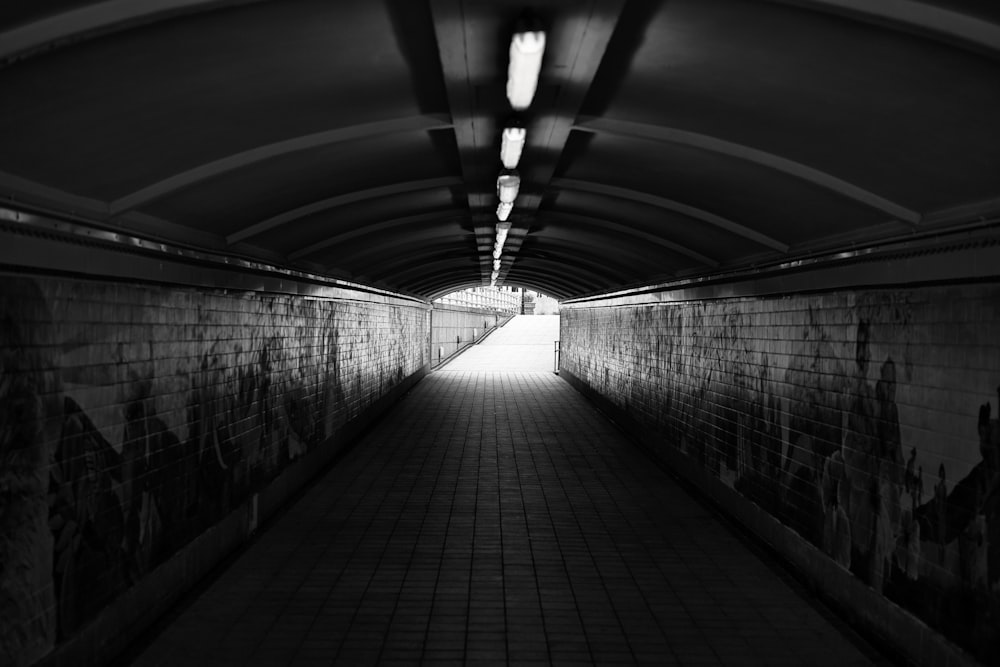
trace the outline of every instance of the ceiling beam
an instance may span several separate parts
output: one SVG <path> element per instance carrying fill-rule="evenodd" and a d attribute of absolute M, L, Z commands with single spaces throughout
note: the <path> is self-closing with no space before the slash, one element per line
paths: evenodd
<path fill-rule="evenodd" d="M 406 268 L 368 273 L 372 280 L 381 281 L 400 279 L 416 274 L 434 274 L 451 269 L 463 269 L 463 261 L 468 263 L 464 266 L 472 268 L 473 264 L 469 263 L 469 257 L 453 257 L 427 262 L 425 257 L 414 257 L 408 264 L 404 265 Z M 402 280 L 396 284 L 401 285 L 409 281 Z"/>
<path fill-rule="evenodd" d="M 995 223 L 1000 221 L 1000 196 L 996 198 L 966 203 L 961 205 L 936 210 L 927 213 L 921 223 L 925 226 L 932 226 L 953 225 L 991 221 Z"/>
<path fill-rule="evenodd" d="M 410 181 L 343 194 L 312 203 L 286 212 L 246 227 L 227 236 L 225 241 L 230 245 L 261 234 L 298 219 L 331 209 L 350 204 L 372 199 L 388 197 L 415 191 L 462 185 L 462 179 L 455 177 L 441 177 L 437 178 Z"/>
<path fill-rule="evenodd" d="M 123 29 L 184 13 L 194 13 L 218 7 L 230 7 L 237 4 L 248 4 L 256 0 L 106 0 L 81 6 L 68 11 L 56 13 L 0 33 L 0 62 L 46 50 L 53 45 L 74 42 L 95 34 L 106 34 L 116 29 Z"/>
<path fill-rule="evenodd" d="M 326 237 L 321 241 L 300 248 L 288 254 L 289 261 L 298 259 L 345 241 L 384 231 L 399 226 L 413 224 L 419 224 L 432 221 L 449 222 L 467 215 L 467 212 L 455 209 L 442 210 L 402 217 L 373 224 L 363 224 L 347 232 Z"/>
<path fill-rule="evenodd" d="M 546 258 L 552 253 L 568 252 L 575 257 L 588 260 L 588 264 L 610 270 L 620 275 L 632 275 L 636 271 L 645 271 L 649 267 L 643 265 L 655 265 L 658 269 L 662 263 L 662 258 L 657 256 L 656 252 L 642 246 L 625 248 L 619 243 L 614 243 L 611 239 L 599 238 L 593 243 L 593 234 L 588 234 L 589 240 L 582 239 L 580 234 L 564 228 L 560 230 L 547 230 L 531 235 L 527 257 Z M 537 247 L 536 253 L 530 252 Z M 537 246 L 544 243 L 544 247 Z"/>
<path fill-rule="evenodd" d="M 521 268 L 516 274 L 527 278 L 516 278 L 511 281 L 515 283 L 522 279 L 526 281 L 522 284 L 535 283 L 539 283 L 547 285 L 546 289 L 540 291 L 551 294 L 555 292 L 565 296 L 580 294 L 582 284 L 564 276 L 553 276 L 546 272 Z M 593 286 L 588 284 L 586 291 L 594 291 L 599 288 L 599 283 L 593 283 Z M 502 281 L 498 280 L 498 286 Z"/>
<path fill-rule="evenodd" d="M 437 290 L 428 294 L 427 298 L 432 301 L 453 292 L 469 289 L 476 287 L 482 287 L 482 285 L 477 279 L 459 283 L 453 283 L 437 281 L 427 285 L 424 289 Z M 446 287 L 440 288 L 439 285 L 446 285 Z"/>
<path fill-rule="evenodd" d="M 593 182 L 574 179 L 561 178 L 552 180 L 551 187 L 582 192 L 632 201 L 672 211 L 712 225 L 736 235 L 783 253 L 789 249 L 788 245 L 745 226 L 709 212 L 686 205 L 676 201 L 643 192 Z"/>
<path fill-rule="evenodd" d="M 502 279 L 497 281 L 498 285 L 507 282 L 516 283 L 521 279 L 517 276 L 523 276 L 543 284 L 549 284 L 559 286 L 565 295 L 576 295 L 601 290 L 609 286 L 594 279 L 592 275 L 588 274 L 584 276 L 575 271 L 565 271 L 562 267 L 558 267 L 556 271 L 547 271 L 531 266 L 530 261 L 527 266 L 520 264 L 509 271 Z"/>
<path fill-rule="evenodd" d="M 435 252 L 440 249 L 448 248 L 453 249 L 457 246 L 454 230 L 442 228 L 434 233 L 429 233 L 423 230 L 414 234 L 396 233 L 377 244 L 365 244 L 363 248 L 350 251 L 349 261 L 353 263 L 370 264 L 381 263 L 403 255 L 412 256 L 419 252 Z"/>
<path fill-rule="evenodd" d="M 430 7 L 449 106 L 451 112 L 462 174 L 466 185 L 468 202 L 477 236 L 485 236 L 488 226 L 490 196 L 485 188 L 488 175 L 483 164 L 477 161 L 476 155 L 490 142 L 494 120 L 485 110 L 477 108 L 476 77 L 472 70 L 470 49 L 487 47 L 493 50 L 503 50 L 496 45 L 469 45 L 468 18 L 463 0 L 431 0 Z"/>
<path fill-rule="evenodd" d="M 175 192 L 226 173 L 291 153 L 358 139 L 374 138 L 395 133 L 425 131 L 450 128 L 451 124 L 443 116 L 429 115 L 418 115 L 333 129 L 262 146 L 201 165 L 158 182 L 111 202 L 110 211 L 113 216 L 142 206 Z"/>
<path fill-rule="evenodd" d="M 881 211 L 896 219 L 915 225 L 921 220 L 919 213 L 829 174 L 800 163 L 744 145 L 726 141 L 712 136 L 661 126 L 601 118 L 584 118 L 573 127 L 577 130 L 601 134 L 608 134 L 684 145 L 758 164 L 808 182 L 857 202 Z"/>
<path fill-rule="evenodd" d="M 601 257 L 594 257 L 592 252 L 584 258 L 582 253 L 560 249 L 553 250 L 551 245 L 547 245 L 541 256 L 529 253 L 518 257 L 516 261 L 503 261 L 498 280 L 498 285 L 512 273 L 516 274 L 527 263 L 529 268 L 533 265 L 537 268 L 540 263 L 554 266 L 553 273 L 557 273 L 567 278 L 570 285 L 577 283 L 581 285 L 591 283 L 610 286 L 622 284 L 623 279 L 621 270 L 605 271 L 606 265 Z"/>
<path fill-rule="evenodd" d="M 872 2 L 868 0 L 770 0 L 773 2 L 837 15 L 928 37 L 974 50 L 995 55 L 1000 53 L 1000 28 L 997 24 L 962 12 L 944 8 L 931 3 L 908 0 L 894 0 L 886 2 Z"/>
<path fill-rule="evenodd" d="M 416 259 L 420 261 L 432 261 L 439 257 L 463 258 L 467 257 L 467 253 L 456 251 L 456 244 L 447 242 L 440 242 L 432 244 L 408 244 L 397 240 L 388 247 L 383 254 L 377 254 L 386 247 L 380 244 L 374 248 L 375 252 L 366 252 L 364 256 L 354 253 L 350 253 L 348 262 L 340 266 L 349 270 L 354 266 L 368 267 L 364 270 L 371 270 L 377 267 L 381 276 L 390 276 L 399 267 L 404 267 L 412 265 Z M 373 259 L 366 260 L 365 256 L 376 255 Z"/>
<path fill-rule="evenodd" d="M 30 204 L 53 207 L 63 213 L 80 213 L 102 219 L 108 215 L 108 206 L 105 201 L 84 197 L 6 172 L 0 172 L 0 192 L 7 203 L 15 204 L 20 201 Z"/>
<path fill-rule="evenodd" d="M 478 266 L 471 273 L 475 277 L 470 277 L 470 272 L 462 272 L 467 275 L 462 276 L 452 275 L 453 272 L 434 276 L 422 281 L 414 281 L 413 285 L 415 290 L 424 295 L 430 300 L 435 299 L 452 292 L 473 287 L 483 287 L 484 285 L 478 275 Z"/>
<path fill-rule="evenodd" d="M 568 223 L 599 227 L 615 233 L 621 234 L 663 247 L 694 260 L 701 264 L 714 268 L 720 265 L 718 261 L 697 252 L 687 247 L 653 234 L 647 233 L 630 226 L 613 222 L 600 218 L 567 212 L 555 211 L 541 211 L 539 215 L 539 220 L 551 219 L 564 221 Z"/>

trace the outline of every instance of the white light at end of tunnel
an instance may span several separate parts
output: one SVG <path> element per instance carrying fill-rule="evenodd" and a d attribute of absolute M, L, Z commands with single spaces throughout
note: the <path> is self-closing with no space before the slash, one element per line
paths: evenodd
<path fill-rule="evenodd" d="M 505 127 L 502 134 L 500 157 L 505 168 L 510 169 L 516 168 L 521 157 L 526 138 L 526 131 L 524 127 Z"/>
<path fill-rule="evenodd" d="M 502 221 L 506 221 L 510 214 L 513 208 L 513 204 L 508 202 L 500 202 L 497 209 L 497 216 L 498 220 Z"/>
<path fill-rule="evenodd" d="M 545 33 L 541 31 L 525 31 L 514 34 L 511 42 L 510 53 L 510 60 L 508 72 L 507 95 L 512 108 L 516 110 L 526 109 L 530 106 L 536 90 L 545 46 Z"/>

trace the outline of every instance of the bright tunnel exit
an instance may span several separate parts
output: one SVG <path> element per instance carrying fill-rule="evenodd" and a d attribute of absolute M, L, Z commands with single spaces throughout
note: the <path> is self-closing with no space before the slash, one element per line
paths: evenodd
<path fill-rule="evenodd" d="M 531 290 L 506 287 L 477 287 L 450 293 L 433 302 L 431 334 L 431 355 L 434 368 L 443 371 L 526 372 L 558 373 L 559 305 L 556 299 Z"/>

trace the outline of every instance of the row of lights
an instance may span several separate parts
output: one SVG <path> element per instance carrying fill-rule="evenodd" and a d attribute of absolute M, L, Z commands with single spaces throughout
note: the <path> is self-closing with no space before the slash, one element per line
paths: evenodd
<path fill-rule="evenodd" d="M 493 252 L 493 270 L 491 276 L 491 286 L 495 286 L 499 275 L 502 252 L 511 224 L 508 220 L 520 188 L 520 177 L 516 170 L 526 141 L 526 129 L 512 122 L 502 132 L 500 155 L 503 166 L 497 180 L 497 193 L 499 200 L 497 211 L 496 235 Z M 514 34 L 511 42 L 507 86 L 507 96 L 513 110 L 521 111 L 529 107 L 536 91 L 545 45 L 545 32 L 540 30 L 521 30 Z"/>

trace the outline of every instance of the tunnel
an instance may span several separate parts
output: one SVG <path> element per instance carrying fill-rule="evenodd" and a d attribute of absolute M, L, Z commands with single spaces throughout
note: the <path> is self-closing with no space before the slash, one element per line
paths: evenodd
<path fill-rule="evenodd" d="M 393 645 L 375 624 L 361 629 L 378 651 L 352 654 L 318 629 L 313 655 L 274 651 L 272 664 L 474 664 L 802 664 L 807 655 L 880 664 L 997 664 L 1000 641 L 1000 7 L 984 0 L 538 0 L 45 0 L 0 6 L 0 665 L 125 665 L 205 590 L 221 605 L 189 626 L 233 610 L 211 582 L 235 577 L 240 556 L 315 540 L 348 521 L 345 515 L 311 534 L 284 532 L 313 519 L 354 480 L 372 484 L 351 503 L 389 507 L 357 530 L 432 515 L 445 473 L 472 504 L 519 507 L 529 524 L 499 520 L 467 556 L 500 559 L 483 584 L 534 582 L 531 600 L 501 592 L 483 604 L 503 622 L 472 651 L 474 582 L 441 598 L 464 609 L 441 630 L 459 649 L 430 654 L 431 626 L 409 627 L 409 644 Z M 509 326 L 526 289 L 559 300 L 558 355 L 543 373 L 447 372 L 444 362 Z M 767 608 L 766 627 L 789 632 L 750 661 L 758 626 L 725 625 L 739 607 L 721 595 L 738 589 Z M 586 574 L 571 591 L 543 573 L 575 571 L 571 556 L 628 565 L 628 575 Z M 878 652 L 845 653 L 801 637 L 804 626 L 827 638 L 816 604 L 837 628 Z M 297 585 L 359 623 L 352 596 L 321 578 Z M 408 501 L 380 482 L 357 461 L 412 477 Z M 476 539 L 480 516 L 457 510 L 446 520 Z M 464 289 L 501 300 L 459 306 L 441 299 Z M 287 601 L 273 623 L 305 632 Z M 462 492 L 472 463 L 488 483 Z M 587 604 L 615 622 L 587 626 Z M 440 555 L 424 565 L 446 575 L 452 563 Z M 404 465 L 419 453 L 435 470 Z M 223 642 L 202 624 L 201 643 Z"/>

